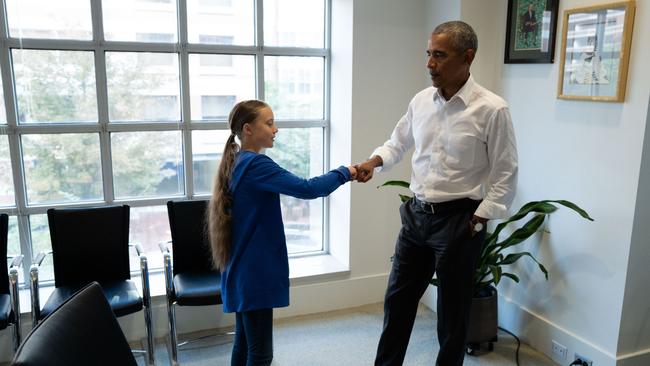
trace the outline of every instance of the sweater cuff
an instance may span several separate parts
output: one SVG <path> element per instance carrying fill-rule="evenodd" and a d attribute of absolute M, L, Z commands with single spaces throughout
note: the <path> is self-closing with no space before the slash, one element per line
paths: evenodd
<path fill-rule="evenodd" d="M 334 171 L 339 173 L 343 176 L 344 180 L 343 183 L 350 181 L 351 176 L 348 167 L 342 166 L 340 166 L 340 167 L 332 171 Z"/>

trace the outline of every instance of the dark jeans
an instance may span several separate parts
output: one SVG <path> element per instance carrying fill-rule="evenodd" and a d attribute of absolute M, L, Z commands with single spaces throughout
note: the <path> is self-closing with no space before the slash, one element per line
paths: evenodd
<path fill-rule="evenodd" d="M 270 365 L 273 358 L 272 326 L 273 322 L 273 309 L 262 309 L 252 311 L 236 313 L 236 331 L 233 347 L 231 362 L 231 366 L 265 366 Z"/>
<path fill-rule="evenodd" d="M 472 237 L 469 228 L 469 223 L 474 212 L 479 203 L 455 211 L 432 214 L 426 212 L 412 199 L 400 207 L 402 227 L 398 237 L 391 271 L 385 296 L 384 311 L 384 323 L 374 365 L 389 366 L 402 365 L 415 319 L 418 304 L 435 272 L 439 281 L 437 307 L 437 329 L 440 348 L 437 360 L 438 366 L 453 366 L 462 365 L 465 353 L 465 341 L 473 288 L 472 281 L 477 259 L 485 236 L 485 229 Z"/>

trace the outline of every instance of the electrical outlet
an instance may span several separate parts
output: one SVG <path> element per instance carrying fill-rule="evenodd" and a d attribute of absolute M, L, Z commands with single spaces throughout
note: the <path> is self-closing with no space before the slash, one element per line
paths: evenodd
<path fill-rule="evenodd" d="M 582 366 L 592 366 L 593 362 L 589 359 L 577 353 L 575 353 L 574 357 L 574 361 L 579 359 L 580 360 L 582 361 Z"/>
<path fill-rule="evenodd" d="M 567 357 L 567 348 L 554 340 L 552 340 L 552 353 L 558 358 L 564 361 Z"/>

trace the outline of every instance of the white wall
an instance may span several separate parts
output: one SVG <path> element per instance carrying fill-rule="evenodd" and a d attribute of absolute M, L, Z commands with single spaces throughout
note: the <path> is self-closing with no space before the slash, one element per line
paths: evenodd
<path fill-rule="evenodd" d="M 388 139 L 398 119 L 403 115 L 412 96 L 424 87 L 422 81 L 427 72 L 425 53 L 428 35 L 423 32 L 423 3 L 419 1 L 355 0 L 354 5 L 352 124 L 352 160 L 359 162 L 366 160 L 374 149 Z M 395 239 L 401 225 L 398 212 L 399 201 L 396 188 L 375 189 L 378 185 L 389 179 L 410 179 L 410 165 L 407 161 L 387 173 L 378 174 L 367 184 L 352 184 L 351 211 L 351 266 L 352 276 L 361 276 L 381 273 L 385 275 L 390 265 L 389 259 L 393 252 Z"/>
<path fill-rule="evenodd" d="M 650 347 L 650 309 L 648 297 L 648 285 L 650 281 L 650 272 L 647 267 L 650 262 L 650 225 L 647 225 L 650 221 L 650 129 L 646 128 L 643 146 L 643 152 L 636 201 L 636 207 L 629 259 L 628 263 L 624 298 L 618 346 L 618 354 L 624 356 L 640 351 L 645 353 L 645 365 L 650 364 L 650 355 L 648 351 Z M 646 127 L 650 122 L 650 102 L 649 100 L 646 122 Z"/>
<path fill-rule="evenodd" d="M 639 1 L 637 10 L 625 103 L 601 103 L 557 100 L 556 93 L 562 23 L 558 25 L 555 64 L 503 65 L 502 61 L 503 43 L 493 62 L 502 64 L 502 93 L 510 105 L 518 141 L 520 165 L 519 189 L 515 205 L 531 200 L 560 198 L 572 200 L 587 210 L 597 220 L 592 224 L 563 209 L 554 215 L 548 225 L 550 233 L 527 245 L 549 269 L 550 277 L 547 283 L 532 264 L 521 265 L 524 274 L 521 285 L 505 283 L 500 287 L 504 308 L 510 312 L 500 312 L 502 325 L 513 328 L 542 352 L 550 353 L 550 338 L 558 339 L 569 347 L 570 357 L 576 351 L 593 359 L 600 365 L 614 365 L 617 358 L 648 347 L 648 326 L 632 335 L 621 322 L 626 285 L 640 286 L 640 281 L 628 279 L 628 265 L 635 212 L 648 104 L 648 89 L 650 74 L 647 67 L 650 17 L 649 3 Z M 634 316 L 647 313 L 648 299 L 638 293 L 625 303 Z M 471 0 L 468 7 L 463 7 L 463 15 L 472 18 L 471 14 L 491 18 L 484 6 L 474 8 Z M 597 4 L 593 1 L 560 1 L 560 10 Z M 630 272 L 648 277 L 648 271 L 633 263 Z M 507 7 L 505 1 L 500 1 L 493 15 L 505 14 Z M 641 251 L 647 227 L 639 232 L 637 251 Z M 493 29 L 494 34 L 505 34 L 504 22 Z M 642 211 L 636 217 L 648 219 L 648 212 Z M 642 192 L 641 201 L 647 201 L 647 193 Z M 626 335 L 619 341 L 619 331 Z"/>

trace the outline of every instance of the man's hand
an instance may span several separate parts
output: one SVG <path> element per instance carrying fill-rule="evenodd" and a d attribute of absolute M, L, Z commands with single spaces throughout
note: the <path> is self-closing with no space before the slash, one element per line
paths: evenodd
<path fill-rule="evenodd" d="M 357 170 L 357 176 L 356 178 L 358 182 L 364 183 L 368 181 L 372 178 L 375 168 L 383 164 L 383 160 L 378 156 L 376 155 L 362 163 L 355 166 Z"/>
<path fill-rule="evenodd" d="M 470 220 L 469 225 L 470 234 L 472 237 L 474 236 L 479 232 L 485 229 L 488 221 L 488 219 L 473 215 L 472 219 Z"/>

